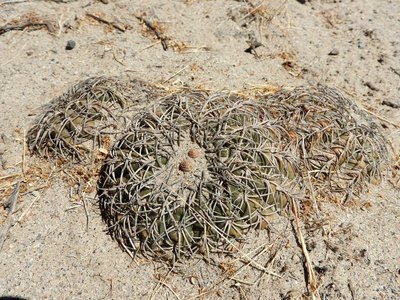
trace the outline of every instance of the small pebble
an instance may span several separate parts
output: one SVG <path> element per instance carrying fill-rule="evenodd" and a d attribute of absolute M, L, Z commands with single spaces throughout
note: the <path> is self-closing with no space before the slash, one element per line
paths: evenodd
<path fill-rule="evenodd" d="M 333 48 L 329 53 L 329 55 L 334 56 L 338 55 L 339 54 L 339 50 L 335 48 Z"/>
<path fill-rule="evenodd" d="M 66 48 L 66 50 L 71 50 L 75 48 L 76 44 L 77 43 L 73 40 L 69 40 L 67 43 Z"/>

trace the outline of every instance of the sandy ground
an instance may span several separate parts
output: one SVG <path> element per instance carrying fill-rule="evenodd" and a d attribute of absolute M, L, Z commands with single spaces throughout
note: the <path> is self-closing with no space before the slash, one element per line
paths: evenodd
<path fill-rule="evenodd" d="M 63 92 L 73 83 L 91 76 L 128 74 L 147 81 L 169 85 L 184 85 L 221 90 L 249 89 L 255 86 L 289 87 L 320 82 L 340 89 L 350 95 L 363 107 L 381 118 L 379 122 L 396 150 L 400 148 L 400 0 L 373 0 L 243 1 L 223 0 L 73 1 L 8 1 L 0 0 L 0 25 L 24 23 L 29 20 L 50 22 L 50 26 L 28 27 L 23 30 L 0 31 L 0 200 L 3 205 L 18 177 L 3 177 L 21 173 L 22 159 L 27 165 L 34 159 L 28 156 L 24 159 L 24 134 L 41 106 Z M 274 220 L 270 230 L 251 234 L 238 257 L 216 256 L 208 263 L 196 257 L 171 269 L 145 259 L 132 261 L 106 233 L 94 200 L 88 195 L 85 201 L 87 216 L 82 202 L 70 196 L 70 189 L 61 176 L 56 175 L 49 188 L 28 192 L 46 182 L 24 183 L 28 191 L 19 195 L 13 223 L 0 253 L 0 295 L 17 296 L 32 299 L 291 299 L 308 298 L 303 256 L 288 220 L 282 217 Z M 317 276 L 320 299 L 400 299 L 400 201 L 396 180 L 389 171 L 389 181 L 343 206 L 325 203 L 320 214 L 309 218 L 302 228 Z M 165 37 L 169 38 L 167 51 L 134 15 L 143 15 L 156 24 Z M 4 225 L 11 216 L 0 206 L 0 226 Z M 252 41 L 263 43 L 253 53 L 244 52 Z M 65 50 L 68 39 L 77 42 L 73 50 Z M 110 24 L 94 19 L 90 14 L 98 16 Z M 49 165 L 43 165 L 43 172 L 51 172 Z M 247 264 L 246 255 L 254 259 Z"/>

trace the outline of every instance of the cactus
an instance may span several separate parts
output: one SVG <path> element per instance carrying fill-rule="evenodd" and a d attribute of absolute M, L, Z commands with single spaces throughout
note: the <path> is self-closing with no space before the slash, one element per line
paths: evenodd
<path fill-rule="evenodd" d="M 265 228 L 268 223 L 268 216 L 285 208 L 296 187 L 297 158 L 279 148 L 284 130 L 269 120 L 268 112 L 254 101 L 246 101 L 223 94 L 210 95 L 186 92 L 172 95 L 157 102 L 149 109 L 145 109 L 133 118 L 132 126 L 124 136 L 117 141 L 103 167 L 99 182 L 99 198 L 103 214 L 114 237 L 130 250 L 134 252 L 141 248 L 146 253 L 161 256 L 171 250 L 176 257 L 193 255 L 196 251 L 213 250 L 225 247 L 230 240 L 239 239 L 251 228 Z"/>
<path fill-rule="evenodd" d="M 387 167 L 389 160 L 389 156 L 385 140 L 380 131 L 377 124 L 371 119 L 369 115 L 359 108 L 355 102 L 346 98 L 336 90 L 320 85 L 316 87 L 302 87 L 289 91 L 282 91 L 271 96 L 261 97 L 260 102 L 265 106 L 278 122 L 289 133 L 292 151 L 301 159 L 301 170 L 304 178 L 309 176 L 312 180 L 309 189 L 314 189 L 320 194 L 325 193 L 347 197 L 353 193 L 362 191 L 366 183 L 379 183 L 382 178 L 382 173 Z"/>
<path fill-rule="evenodd" d="M 64 161 L 71 160 L 75 162 L 91 162 L 93 150 L 100 148 L 104 137 L 108 136 L 112 137 L 123 128 L 128 125 L 132 106 L 136 106 L 140 103 L 147 102 L 154 88 L 139 80 L 132 80 L 113 77 L 94 77 L 78 83 L 71 87 L 68 91 L 45 106 L 42 113 L 36 119 L 34 124 L 28 132 L 27 137 L 28 149 L 42 157 L 55 157 Z"/>

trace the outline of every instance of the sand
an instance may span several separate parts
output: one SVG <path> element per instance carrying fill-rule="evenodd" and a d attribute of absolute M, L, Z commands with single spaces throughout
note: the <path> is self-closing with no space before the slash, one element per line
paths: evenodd
<path fill-rule="evenodd" d="M 93 193 L 86 193 L 83 202 L 68 183 L 65 175 L 53 173 L 49 183 L 44 180 L 52 171 L 51 164 L 43 163 L 42 170 L 34 169 L 40 175 L 36 180 L 29 169 L 37 162 L 24 148 L 24 134 L 42 106 L 66 90 L 71 84 L 92 76 L 128 75 L 168 87 L 206 88 L 213 90 L 238 90 L 264 87 L 266 91 L 287 87 L 321 83 L 338 88 L 375 116 L 395 151 L 393 165 L 385 182 L 344 204 L 323 201 L 320 214 L 307 217 L 301 227 L 317 278 L 319 298 L 324 299 L 400 299 L 400 252 L 398 248 L 400 225 L 400 207 L 397 152 L 400 147 L 400 1 L 386 0 L 232 1 L 215 0 L 172 1 L 164 0 L 132 1 L 14 1 L 0 0 L 0 26 L 22 24 L 30 21 L 43 23 L 20 30 L 0 31 L 0 217 L 0 229 L 12 218 L 11 225 L 0 253 L 0 295 L 39 299 L 309 299 L 310 295 L 303 254 L 289 221 L 283 217 L 273 219 L 269 230 L 251 233 L 237 256 L 214 255 L 207 261 L 197 257 L 177 265 L 171 270 L 166 265 L 141 257 L 133 261 L 104 231 L 106 227 L 101 220 Z M 14 213 L 10 216 L 4 206 L 19 176 L 3 177 L 22 173 L 29 174 L 21 184 L 25 189 L 18 196 Z M 166 41 L 168 49 L 164 50 L 161 41 L 136 17 L 142 17 L 156 24 L 161 38 Z M 65 50 L 69 40 L 76 42 L 72 50 Z M 45 184 L 50 187 L 31 191 Z"/>

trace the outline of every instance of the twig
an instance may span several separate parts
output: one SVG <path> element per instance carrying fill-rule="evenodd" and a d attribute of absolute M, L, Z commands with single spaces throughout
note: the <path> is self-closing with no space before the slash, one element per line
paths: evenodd
<path fill-rule="evenodd" d="M 30 189 L 20 195 L 22 196 L 26 195 L 34 191 L 36 191 L 46 188 L 50 187 L 49 186 L 46 182 L 46 184 L 41 185 L 37 187 Z"/>
<path fill-rule="evenodd" d="M 21 215 L 17 221 L 19 223 L 21 222 L 23 218 L 27 215 L 30 210 L 35 202 L 40 198 L 40 195 L 39 195 L 37 196 L 36 196 L 27 208 Z"/>
<path fill-rule="evenodd" d="M 20 182 L 17 182 L 11 195 L 7 201 L 8 215 L 8 219 L 2 230 L 0 234 L 0 252 L 7 237 L 9 229 L 10 229 L 14 222 L 14 219 L 13 214 L 15 210 L 16 204 L 17 199 L 18 199 L 20 187 Z"/>
<path fill-rule="evenodd" d="M 64 211 L 69 211 L 77 208 L 82 207 L 82 204 L 77 204 L 66 208 Z"/>
<path fill-rule="evenodd" d="M 71 178 L 74 182 L 79 183 L 79 179 L 75 177 L 67 171 L 64 169 L 60 170 L 63 172 Z"/>
<path fill-rule="evenodd" d="M 6 200 L 5 206 L 9 214 L 11 214 L 14 212 L 15 208 L 16 201 L 18 197 L 19 194 L 20 182 L 17 182 L 12 193 L 7 201 Z"/>
<path fill-rule="evenodd" d="M 250 282 L 236 278 L 232 276 L 233 277 L 229 277 L 229 279 L 230 279 L 237 282 L 238 283 L 247 285 L 252 286 L 256 284 L 256 282 Z"/>
<path fill-rule="evenodd" d="M 26 166 L 25 160 L 27 159 L 25 159 L 26 143 L 26 133 L 24 128 L 23 133 L 23 142 L 22 159 L 22 165 L 21 165 L 23 177 L 25 178 L 25 169 L 26 171 L 25 164 Z"/>
<path fill-rule="evenodd" d="M 160 43 L 160 41 L 157 41 L 137 51 L 137 53 L 139 53 L 150 48 L 151 48 Z"/>
<path fill-rule="evenodd" d="M 112 53 L 114 60 L 118 62 L 120 64 L 124 66 L 126 65 L 116 56 L 115 51 L 116 50 L 112 49 Z"/>
<path fill-rule="evenodd" d="M 89 229 L 89 225 L 90 219 L 87 208 L 86 200 L 83 194 L 82 193 L 81 198 L 83 203 L 84 211 L 85 209 L 86 221 L 86 230 L 88 233 Z"/>
<path fill-rule="evenodd" d="M 157 283 L 156 287 L 155 287 L 151 296 L 150 300 L 153 300 L 157 294 L 161 287 L 162 282 L 160 279 Z M 172 268 L 170 268 L 168 272 L 164 278 L 164 282 L 166 280 L 173 270 L 174 269 L 174 265 Z"/>
<path fill-rule="evenodd" d="M 276 249 L 272 255 L 271 256 L 271 251 L 267 262 L 265 265 L 265 269 L 266 268 L 270 265 L 273 265 L 276 257 L 278 253 L 278 251 L 282 249 L 283 248 L 276 248 Z M 261 281 L 264 274 L 266 274 L 266 272 L 261 272 L 260 276 L 259 277 L 256 282 L 258 282 L 258 286 L 259 285 Z M 279 277 L 282 278 L 282 276 Z M 282 246 L 282 243 L 281 244 Z"/>
<path fill-rule="evenodd" d="M 101 17 L 91 13 L 86 13 L 87 16 L 90 17 L 99 22 L 109 25 L 122 32 L 125 32 L 126 30 L 126 29 L 122 27 L 118 24 L 115 22 L 109 21 Z"/>
<path fill-rule="evenodd" d="M 181 299 L 176 293 L 166 282 L 162 281 L 160 281 L 160 283 L 168 288 L 178 300 L 182 300 Z"/>
<path fill-rule="evenodd" d="M 351 293 L 352 300 L 355 300 L 356 298 L 356 293 L 353 285 L 350 279 L 348 282 L 348 287 Z"/>
<path fill-rule="evenodd" d="M 390 67 L 390 70 L 396 74 L 396 75 L 400 76 L 400 71 L 399 71 L 392 67 Z"/>
<path fill-rule="evenodd" d="M 184 67 L 176 72 L 176 73 L 171 76 L 162 82 L 162 84 L 166 83 L 167 82 L 173 78 L 178 75 L 182 72 L 187 68 L 189 67 L 187 66 Z"/>
<path fill-rule="evenodd" d="M 1 1 L 0 4 L 0 5 L 7 4 L 15 4 L 27 2 L 30 0 L 3 0 L 5 1 Z"/>
<path fill-rule="evenodd" d="M 267 270 L 266 267 L 265 267 L 261 265 L 254 265 L 255 259 L 259 256 L 261 255 L 269 249 L 271 247 L 264 247 L 267 245 L 263 245 L 264 249 L 252 257 L 249 256 L 251 252 L 246 254 L 246 253 L 236 260 L 239 260 L 245 263 L 246 264 L 236 271 L 234 275 L 238 275 L 241 271 L 242 270 L 244 270 L 244 267 L 251 265 L 255 268 L 263 272 L 264 273 L 280 278 L 282 278 L 283 277 L 274 272 Z"/>
<path fill-rule="evenodd" d="M 263 272 L 277 277 L 282 278 L 280 275 L 268 270 L 263 266 L 254 260 L 254 259 L 266 251 L 265 250 L 270 247 L 266 247 L 261 251 L 252 257 L 248 256 L 255 251 L 251 251 L 248 253 L 244 253 L 223 235 L 221 235 L 222 240 L 223 239 L 231 246 L 236 250 L 237 250 L 241 257 L 234 260 L 233 261 L 239 260 L 246 263 L 244 266 L 237 270 L 229 277 L 224 277 L 214 284 L 212 286 L 210 291 L 207 291 L 188 299 L 197 299 L 211 292 L 212 289 L 218 286 L 227 279 L 236 280 L 232 277 L 240 273 L 243 268 L 249 265 Z M 213 226 L 204 218 L 205 223 L 219 232 L 219 229 Z M 264 248 L 264 245 L 260 246 Z"/>
<path fill-rule="evenodd" d="M 9 178 L 21 176 L 21 174 L 19 173 L 15 173 L 17 174 L 13 174 L 0 177 L 0 180 L 8 179 Z"/>
<path fill-rule="evenodd" d="M 90 219 L 87 208 L 87 205 L 84 193 L 82 190 L 82 184 L 80 180 L 78 180 L 78 189 L 77 194 L 83 205 L 84 211 L 85 211 L 86 221 L 86 230 L 88 233 L 89 229 L 89 225 Z"/>
<path fill-rule="evenodd" d="M 307 279 L 308 279 L 307 286 L 312 296 L 312 299 L 320 299 L 320 297 L 318 291 L 318 286 L 316 277 L 313 266 L 312 261 L 309 255 L 303 235 L 300 226 L 298 216 L 297 206 L 294 200 L 292 199 L 291 198 L 292 209 L 295 221 L 296 227 L 296 232 L 298 236 L 300 242 L 304 257 L 306 261 Z"/>
<path fill-rule="evenodd" d="M 182 54 L 191 53 L 206 53 L 211 51 L 211 48 L 208 46 L 188 46 L 183 49 L 185 50 L 180 51 L 178 52 Z"/>
<path fill-rule="evenodd" d="M 357 103 L 360 108 L 369 114 L 370 114 L 379 119 L 380 120 L 392 125 L 393 126 L 397 128 L 400 128 L 400 124 L 397 124 L 375 113 L 371 111 L 365 107 L 364 106 L 362 102 L 358 100 Z M 345 90 L 346 93 L 354 97 L 356 96 L 355 93 L 351 92 L 352 91 Z"/>
<path fill-rule="evenodd" d="M 157 38 L 158 39 L 159 39 L 162 45 L 164 51 L 165 49 L 165 52 L 168 48 L 168 46 L 167 42 L 168 38 L 163 35 L 153 24 L 153 23 L 148 20 L 142 16 L 135 14 L 135 17 L 142 22 L 152 31 L 153 31 Z"/>
<path fill-rule="evenodd" d="M 400 128 L 400 124 L 397 124 L 377 114 L 373 112 L 362 106 L 360 106 L 362 110 L 363 110 L 372 115 L 380 120 L 392 125 L 393 126 L 397 128 Z"/>
<path fill-rule="evenodd" d="M 62 14 L 61 13 L 60 19 L 58 21 L 58 25 L 59 29 L 57 35 L 58 36 L 60 35 L 63 28 L 64 24 L 62 20 L 64 15 Z"/>
<path fill-rule="evenodd" d="M 319 210 L 318 205 L 316 199 L 314 188 L 311 181 L 310 171 L 308 171 L 307 174 L 309 185 L 311 192 L 311 197 L 313 201 L 314 207 L 314 208 L 316 211 L 317 215 L 319 215 Z"/>
<path fill-rule="evenodd" d="M 255 7 L 254 8 L 254 4 L 251 4 L 253 9 L 250 11 L 244 16 L 238 21 L 242 21 L 251 16 L 254 15 L 254 14 L 258 9 L 262 7 L 263 3 L 261 2 L 260 4 Z M 246 1 L 246 3 L 250 4 L 250 2 Z"/>
<path fill-rule="evenodd" d="M 0 190 L 2 191 L 6 190 L 16 184 L 19 180 L 19 179 L 8 183 L 4 185 L 2 185 L 0 186 Z"/>
<path fill-rule="evenodd" d="M 5 4 L 17 4 L 21 3 L 30 2 L 40 1 L 41 0 L 3 0 L 4 1 L 0 1 L 0 5 Z M 42 0 L 41 1 L 46 2 L 64 3 L 67 3 L 76 1 L 78 0 Z"/>
<path fill-rule="evenodd" d="M 21 24 L 13 24 L 5 25 L 0 27 L 0 35 L 1 35 L 9 31 L 16 30 L 24 30 L 25 28 L 32 27 L 32 30 L 39 30 L 42 28 L 41 27 L 45 26 L 50 33 L 54 33 L 54 29 L 51 23 L 49 22 L 33 22 L 29 21 Z"/>

